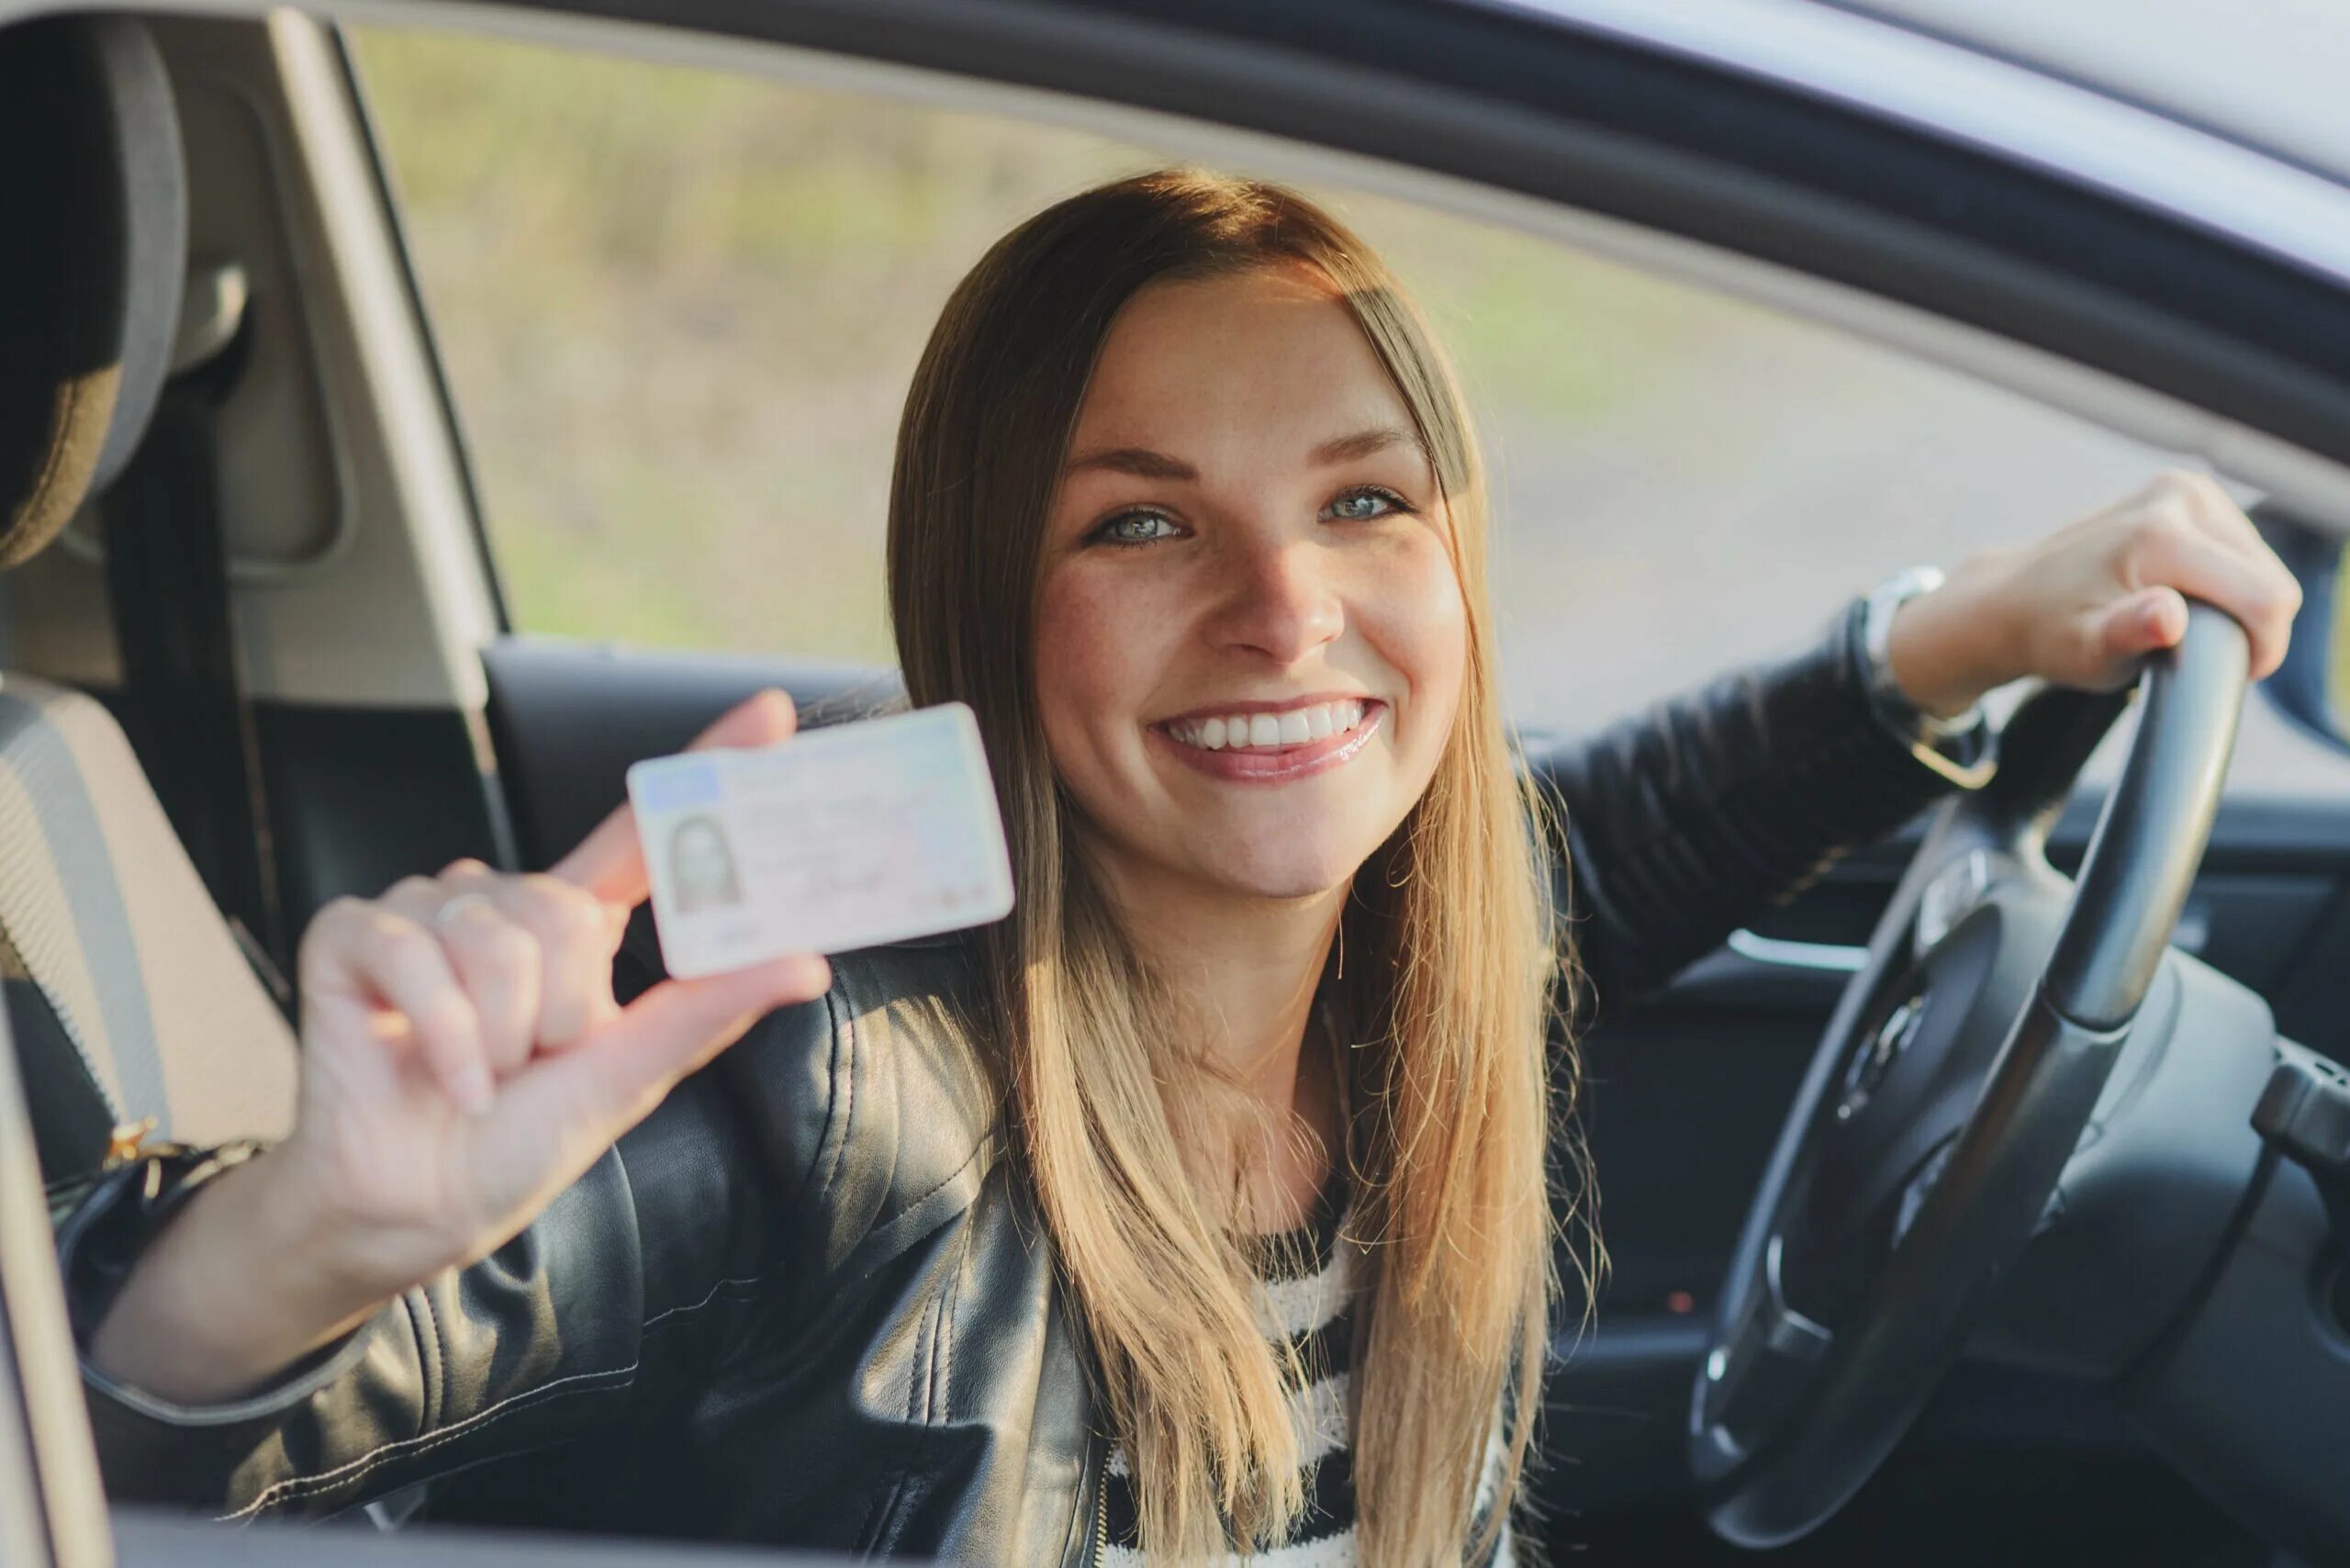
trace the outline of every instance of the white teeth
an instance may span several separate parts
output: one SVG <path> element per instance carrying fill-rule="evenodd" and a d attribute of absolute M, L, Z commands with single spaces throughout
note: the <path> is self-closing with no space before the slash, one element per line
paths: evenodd
<path fill-rule="evenodd" d="M 1237 714 L 1169 725 L 1169 732 L 1177 741 L 1208 750 L 1293 746 L 1356 729 L 1365 718 L 1365 705 L 1358 700 L 1341 700 L 1279 713 Z"/>

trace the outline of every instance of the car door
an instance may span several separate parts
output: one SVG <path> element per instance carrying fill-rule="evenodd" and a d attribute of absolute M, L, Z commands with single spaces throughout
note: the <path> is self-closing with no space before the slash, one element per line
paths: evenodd
<path fill-rule="evenodd" d="M 1058 188 L 1178 149 L 1106 146 L 1049 127 L 712 73 L 431 35 L 359 33 L 352 44 L 409 229 L 420 293 L 434 308 L 459 422 L 469 431 L 514 629 L 484 650 L 501 780 L 525 863 L 551 860 L 617 801 L 628 762 L 676 747 L 721 708 L 765 684 L 791 689 L 816 722 L 854 714 L 893 693 L 878 593 L 878 527 L 894 400 L 929 315 L 977 248 Z M 1454 336 L 1497 451 L 1505 635 L 1529 757 L 1740 658 L 1771 652 L 1898 566 L 2018 542 L 2118 497 L 2177 454 L 1722 296 L 1769 285 L 1729 265 L 1703 290 L 1421 207 L 1338 190 L 1334 198 L 1393 253 Z M 1582 1043 L 1587 1088 L 1578 1123 L 1598 1172 L 1608 1264 L 1591 1324 L 1564 1326 L 1550 1435 L 1564 1463 L 1545 1483 L 1574 1520 L 1561 1543 L 1703 1551 L 1685 1526 L 1682 1421 L 1716 1282 L 1796 1081 L 1912 840 L 1864 846 L 1639 1008 L 1609 1004 Z M 2052 1517 L 2087 1531 L 2126 1513 L 2164 1540 L 2228 1534 L 2073 1394 L 1990 1368 L 1958 1378 L 1901 1464 L 1816 1547 L 1823 1561 L 1930 1530 L 1973 1542 L 1980 1493 L 2047 1491 Z M 2288 1030 L 2322 1031 L 2333 1002 L 2328 950 L 2350 867 L 2350 767 L 2257 705 L 2179 942 L 2267 995 Z M 530 185 L 583 178 L 589 159 L 620 184 L 613 212 L 803 212 L 840 188 L 911 221 L 816 237 L 757 223 L 663 243 L 569 209 L 552 222 L 588 297 L 630 299 L 626 320 L 586 320 L 547 298 L 532 245 L 501 215 Z M 713 119 L 773 130 L 714 156 L 689 115 L 644 126 L 641 106 L 698 95 Z M 1833 185 L 1895 149 L 1858 124 L 1818 146 L 1813 178 Z M 2053 837 L 2056 861 L 2078 861 L 2113 761 L 2109 749 Z M 724 366 L 744 342 L 790 345 L 730 381 Z M 558 77 L 565 98 L 533 124 L 511 117 Z M 596 374 L 598 366 L 648 364 L 692 383 Z M 725 341 L 682 351 L 715 318 Z M 450 163 L 450 143 L 502 148 Z"/>

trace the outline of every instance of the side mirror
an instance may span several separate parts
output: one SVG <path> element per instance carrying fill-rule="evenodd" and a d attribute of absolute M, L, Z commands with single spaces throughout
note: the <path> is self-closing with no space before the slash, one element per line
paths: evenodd
<path fill-rule="evenodd" d="M 2350 613 L 2345 613 L 2341 592 L 2345 566 L 2350 566 L 2350 542 L 2338 534 L 2322 532 L 2264 504 L 2251 513 L 2262 534 L 2299 581 L 2304 594 L 2286 661 L 2259 689 L 2296 727 L 2342 749 L 2350 750 Z"/>

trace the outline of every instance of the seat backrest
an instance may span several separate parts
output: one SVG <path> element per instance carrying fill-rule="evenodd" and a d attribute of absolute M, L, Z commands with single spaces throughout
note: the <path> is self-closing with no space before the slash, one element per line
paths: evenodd
<path fill-rule="evenodd" d="M 154 1136 L 197 1143 L 282 1135 L 292 1120 L 296 1046 L 290 1027 L 249 966 L 176 838 L 119 727 L 94 699 L 18 676 L 0 674 L 0 984 L 5 986 L 46 1177 L 54 1182 L 96 1165 L 115 1127 L 155 1117 Z"/>
<path fill-rule="evenodd" d="M 54 1183 L 96 1167 L 116 1130 L 154 1118 L 152 1136 L 199 1143 L 281 1135 L 291 1123 L 296 1076 L 293 1033 L 249 966 L 178 841 L 120 729 L 92 697 L 0 671 L 0 975 L 46 1177 Z M 171 355 L 186 263 L 186 177 L 169 79 L 151 35 L 130 17 L 53 17 L 0 29 L 0 568 L 29 557 L 127 464 L 156 404 Z"/>

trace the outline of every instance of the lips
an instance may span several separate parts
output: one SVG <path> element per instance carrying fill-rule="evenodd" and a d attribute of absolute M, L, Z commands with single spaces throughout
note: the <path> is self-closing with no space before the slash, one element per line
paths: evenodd
<path fill-rule="evenodd" d="M 1210 751 L 1254 749 L 1273 750 L 1297 746 L 1355 729 L 1362 721 L 1367 704 L 1358 700 L 1337 700 L 1280 711 L 1235 712 L 1227 715 L 1174 721 L 1166 725 L 1168 734 L 1181 744 Z"/>
<path fill-rule="evenodd" d="M 1147 732 L 1153 743 L 1192 769 L 1224 782 L 1280 783 L 1305 778 L 1339 767 L 1360 753 L 1378 732 L 1387 712 L 1386 704 L 1371 700 L 1338 699 L 1282 710 L 1186 716 L 1150 726 Z"/>

